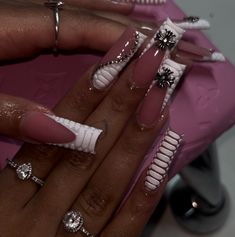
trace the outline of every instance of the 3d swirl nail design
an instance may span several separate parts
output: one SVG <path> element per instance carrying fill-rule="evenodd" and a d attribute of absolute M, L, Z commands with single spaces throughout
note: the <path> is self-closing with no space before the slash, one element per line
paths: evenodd
<path fill-rule="evenodd" d="M 152 5 L 165 4 L 167 0 L 118 0 L 116 1 L 123 2 L 129 2 L 133 3 L 140 4 Z"/>
<path fill-rule="evenodd" d="M 151 191 L 155 191 L 160 185 L 163 181 L 166 176 L 170 166 L 183 140 L 182 137 L 175 132 L 168 128 L 163 138 L 150 166 L 148 168 L 147 173 L 144 184 L 146 189 Z"/>
<path fill-rule="evenodd" d="M 183 20 L 179 21 L 174 21 L 174 23 L 178 25 L 180 27 L 186 30 L 202 30 L 209 29 L 210 27 L 210 23 L 206 20 L 196 16 L 188 16 L 190 17 L 185 17 Z"/>
<path fill-rule="evenodd" d="M 170 59 L 166 59 L 162 64 L 159 70 L 155 79 L 155 82 L 158 87 L 162 88 L 167 87 L 166 95 L 165 96 L 162 107 L 162 111 L 165 108 L 169 101 L 184 72 L 186 68 L 186 65 L 180 64 Z"/>
<path fill-rule="evenodd" d="M 123 69 L 135 54 L 139 48 L 146 38 L 146 36 L 130 27 L 123 35 L 119 40 L 115 46 L 110 50 L 101 62 L 97 69 L 96 70 L 93 75 L 92 82 L 93 85 L 96 89 L 101 90 L 109 86 L 112 82 Z"/>
<path fill-rule="evenodd" d="M 76 135 L 75 140 L 71 142 L 67 143 L 59 144 L 52 144 L 57 146 L 85 152 L 95 154 L 95 147 L 98 139 L 103 130 L 99 129 L 85 125 L 63 118 L 52 115 L 46 115 L 58 123 L 62 125 L 68 129 Z"/>

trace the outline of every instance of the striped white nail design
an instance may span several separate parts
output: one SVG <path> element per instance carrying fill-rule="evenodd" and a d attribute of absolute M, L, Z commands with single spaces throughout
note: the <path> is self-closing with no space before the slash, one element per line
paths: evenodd
<path fill-rule="evenodd" d="M 149 166 L 145 180 L 145 187 L 149 190 L 153 191 L 157 189 L 163 181 L 172 162 L 174 157 L 178 150 L 182 141 L 182 136 L 181 136 L 169 129 L 168 129 L 165 134 L 163 139 L 158 149 L 150 166 Z"/>
<path fill-rule="evenodd" d="M 157 31 L 155 35 L 150 41 L 145 48 L 141 54 L 141 56 L 150 48 L 155 44 L 159 47 L 159 40 L 160 42 L 161 40 L 163 44 L 167 39 L 167 43 L 174 42 L 171 46 L 172 47 L 166 48 L 172 50 L 178 43 L 182 37 L 185 32 L 185 30 L 175 24 L 168 18 L 160 27 L 158 31 Z M 168 33 L 172 34 L 171 36 L 167 35 Z M 159 39 L 160 37 L 160 40 Z"/>
<path fill-rule="evenodd" d="M 160 74 L 163 67 L 164 68 L 168 70 L 169 70 L 170 73 L 171 71 L 171 75 L 170 75 L 174 82 L 173 83 L 170 87 L 167 88 L 166 96 L 165 96 L 162 107 L 162 111 L 163 111 L 172 96 L 174 91 L 180 80 L 186 68 L 186 65 L 180 64 L 170 59 L 165 59 L 160 67 L 159 72 Z"/>
<path fill-rule="evenodd" d="M 186 30 L 203 30 L 208 29 L 210 28 L 210 24 L 207 20 L 199 18 L 200 17 L 190 16 L 183 19 L 184 20 L 174 23 L 176 24 L 180 27 Z"/>
<path fill-rule="evenodd" d="M 197 60 L 199 61 L 206 62 L 225 62 L 226 60 L 225 56 L 221 53 L 219 52 L 214 52 L 210 55 L 212 56 L 205 57 L 201 60 Z"/>
<path fill-rule="evenodd" d="M 167 0 L 118 0 L 116 1 L 123 2 L 129 2 L 139 4 L 153 5 L 162 4 L 166 3 Z"/>
<path fill-rule="evenodd" d="M 95 148 L 98 138 L 102 132 L 102 130 L 75 122 L 70 120 L 52 115 L 46 115 L 48 116 L 68 129 L 76 135 L 76 137 L 74 141 L 70 143 L 60 144 L 51 144 L 61 147 L 68 148 L 74 150 L 83 151 L 83 152 L 95 154 Z"/>
<path fill-rule="evenodd" d="M 135 54 L 146 38 L 146 36 L 141 33 L 137 31 L 135 33 L 135 40 L 133 48 L 128 53 L 123 55 L 121 51 L 117 58 L 104 64 L 101 64 L 95 72 L 93 76 L 92 82 L 94 87 L 99 90 L 101 90 L 105 88 L 111 84 L 111 83 L 123 69 Z"/>

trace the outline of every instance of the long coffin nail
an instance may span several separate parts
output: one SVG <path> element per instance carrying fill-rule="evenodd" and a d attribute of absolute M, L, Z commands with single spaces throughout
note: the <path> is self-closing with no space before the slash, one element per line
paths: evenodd
<path fill-rule="evenodd" d="M 129 2 L 137 4 L 141 4 L 152 5 L 165 4 L 167 0 L 118 0 L 116 1 L 125 2 Z"/>
<path fill-rule="evenodd" d="M 163 59 L 169 52 L 171 50 L 177 45 L 182 36 L 185 31 L 179 27 L 172 23 L 170 19 L 167 19 L 161 26 L 152 39 L 151 38 L 136 63 L 134 71 L 133 76 L 130 80 L 131 85 L 132 83 L 132 88 L 144 88 L 149 86 L 154 78 Z"/>
<path fill-rule="evenodd" d="M 92 83 L 95 89 L 101 90 L 107 88 L 114 80 L 123 69 L 127 65 L 130 60 L 135 54 L 144 41 L 146 36 L 132 28 L 128 28 L 117 42 L 104 57 L 95 71 L 92 77 Z"/>
<path fill-rule="evenodd" d="M 150 87 L 146 95 L 137 112 L 137 121 L 139 125 L 143 128 L 150 128 L 157 124 L 160 118 L 160 116 L 170 99 L 186 68 L 186 66 L 181 64 L 177 63 L 170 59 L 166 59 L 162 64 L 158 71 L 154 81 Z"/>
<path fill-rule="evenodd" d="M 184 41 L 180 41 L 177 46 L 177 54 L 183 57 L 192 61 L 205 62 L 223 62 L 227 60 L 223 54 L 212 49 L 209 49 L 194 45 L 194 44 Z"/>
<path fill-rule="evenodd" d="M 51 144 L 66 148 L 87 152 L 94 153 L 95 149 L 96 142 L 98 138 L 102 131 L 98 129 L 77 123 L 70 120 L 39 112 L 28 112 L 22 119 L 20 125 L 20 131 L 22 136 L 27 140 L 29 140 L 47 144 Z"/>
<path fill-rule="evenodd" d="M 174 23 L 178 25 L 180 27 L 186 30 L 203 30 L 210 29 L 210 25 L 209 21 L 206 20 L 196 16 L 188 16 L 190 17 L 186 17 L 181 20 L 174 20 Z"/>
<path fill-rule="evenodd" d="M 146 189 L 152 191 L 156 191 L 164 180 L 166 176 L 172 162 L 183 140 L 182 136 L 178 134 L 170 129 L 167 129 L 167 130 L 159 146 L 151 164 L 148 168 L 145 180 L 144 185 Z"/>

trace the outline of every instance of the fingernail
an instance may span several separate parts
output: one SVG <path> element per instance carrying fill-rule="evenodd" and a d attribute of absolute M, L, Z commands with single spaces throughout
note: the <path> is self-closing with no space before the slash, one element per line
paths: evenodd
<path fill-rule="evenodd" d="M 20 130 L 21 134 L 25 139 L 47 144 L 51 144 L 66 148 L 87 152 L 94 153 L 95 149 L 95 145 L 99 135 L 103 131 L 98 129 L 86 126 L 66 119 L 43 113 L 34 111 L 36 112 L 27 112 L 22 119 L 20 125 Z"/>
<path fill-rule="evenodd" d="M 183 41 L 180 41 L 177 47 L 177 52 L 183 57 L 188 59 L 192 61 L 201 62 L 223 62 L 227 60 L 223 54 L 212 49 L 205 48 L 203 47 L 197 46 L 191 43 Z"/>
<path fill-rule="evenodd" d="M 144 184 L 145 188 L 149 191 L 156 191 L 164 180 L 167 174 L 171 164 L 182 143 L 184 137 L 180 135 L 168 128 L 154 156 L 151 164 L 148 168 Z"/>
<path fill-rule="evenodd" d="M 146 36 L 132 28 L 128 28 L 117 42 L 104 57 L 99 64 L 92 77 L 92 83 L 94 87 L 99 90 L 102 90 L 108 87 L 115 80 L 118 75 L 124 68 L 135 54 L 144 41 Z"/>
<path fill-rule="evenodd" d="M 210 25 L 209 21 L 206 20 L 196 16 L 188 16 L 190 17 L 186 17 L 181 20 L 175 20 L 174 23 L 178 25 L 180 27 L 186 30 L 203 30 L 210 29 Z"/>
<path fill-rule="evenodd" d="M 114 4 L 119 5 L 132 5 L 132 2 L 130 1 L 114 0 L 107 0 Z"/>
<path fill-rule="evenodd" d="M 146 95 L 137 112 L 137 121 L 139 125 L 143 128 L 150 128 L 154 126 L 159 122 L 160 116 L 162 112 L 165 108 L 169 101 L 186 68 L 186 66 L 181 64 L 177 63 L 170 59 L 166 59 L 162 64 L 158 71 L 154 81 L 150 87 Z"/>
<path fill-rule="evenodd" d="M 149 42 L 143 51 L 139 59 L 137 60 L 134 71 L 133 76 L 130 80 L 132 87 L 141 88 L 148 87 L 152 81 L 163 59 L 169 52 L 171 50 L 177 45 L 182 36 L 185 31 L 179 27 L 172 23 L 170 19 L 167 19 L 161 26 L 153 38 L 149 40 Z"/>
<path fill-rule="evenodd" d="M 118 0 L 116 1 L 123 2 L 129 2 L 137 4 L 141 4 L 152 5 L 165 4 L 166 2 L 166 0 Z"/>

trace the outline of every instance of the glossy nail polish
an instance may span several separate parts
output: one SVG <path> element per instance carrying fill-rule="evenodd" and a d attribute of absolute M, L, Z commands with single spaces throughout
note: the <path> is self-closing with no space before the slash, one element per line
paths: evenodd
<path fill-rule="evenodd" d="M 170 59 L 166 59 L 162 64 L 157 73 L 154 80 L 147 93 L 137 112 L 137 121 L 142 128 L 150 128 L 154 126 L 158 123 L 161 114 L 165 108 L 172 96 L 174 91 L 182 76 L 187 66 L 177 63 Z"/>
<path fill-rule="evenodd" d="M 137 4 L 140 4 L 153 5 L 165 4 L 167 0 L 118 0 L 116 1 L 125 2 L 129 2 Z"/>
<path fill-rule="evenodd" d="M 40 143 L 51 144 L 66 148 L 92 153 L 95 153 L 95 146 L 98 138 L 102 131 L 102 130 L 87 126 L 67 119 L 61 118 L 56 116 L 34 111 L 26 113 L 22 119 L 19 127 L 22 138 L 23 137 L 27 140 L 35 141 Z"/>
<path fill-rule="evenodd" d="M 166 176 L 172 162 L 183 140 L 182 136 L 170 129 L 167 129 L 167 130 L 158 148 L 151 164 L 148 168 L 144 184 L 145 188 L 150 191 L 156 191 L 164 180 Z"/>
<path fill-rule="evenodd" d="M 167 19 L 160 27 L 156 33 L 153 38 L 151 38 L 144 49 L 139 58 L 136 62 L 135 67 L 132 78 L 130 78 L 130 82 L 133 88 L 142 88 L 149 87 L 163 60 L 169 53 L 169 51 L 173 50 L 178 43 L 182 36 L 184 32 L 181 28 L 172 23 L 170 19 Z"/>
<path fill-rule="evenodd" d="M 124 68 L 135 54 L 144 41 L 146 36 L 139 32 L 133 28 L 128 28 L 117 42 L 104 57 L 100 62 L 98 66 L 94 72 L 92 78 L 92 83 L 93 87 L 99 90 L 103 90 L 111 85 L 118 75 Z"/>
<path fill-rule="evenodd" d="M 205 30 L 210 29 L 210 25 L 209 21 L 206 20 L 196 16 L 190 16 L 186 17 L 181 20 L 174 20 L 174 23 L 178 25 L 180 27 L 186 30 Z"/>

